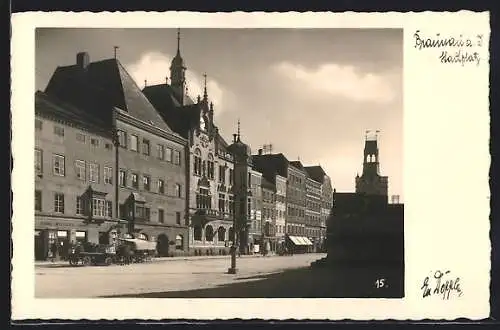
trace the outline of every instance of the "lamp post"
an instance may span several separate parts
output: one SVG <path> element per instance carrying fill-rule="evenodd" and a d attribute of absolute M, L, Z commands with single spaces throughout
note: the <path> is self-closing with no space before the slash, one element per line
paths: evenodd
<path fill-rule="evenodd" d="M 236 242 L 237 235 L 236 224 L 236 217 L 237 216 L 233 215 L 233 231 L 232 246 L 230 247 L 231 261 L 231 265 L 229 269 L 228 267 L 228 274 L 235 274 L 237 273 L 236 262 L 236 251 L 237 247 Z"/>

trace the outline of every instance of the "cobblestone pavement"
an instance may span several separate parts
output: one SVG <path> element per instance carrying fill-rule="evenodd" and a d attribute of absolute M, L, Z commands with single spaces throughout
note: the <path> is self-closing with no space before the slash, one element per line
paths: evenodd
<path fill-rule="evenodd" d="M 71 267 L 65 263 L 47 264 L 35 266 L 35 294 L 37 298 L 84 298 L 114 296 L 148 296 L 148 294 L 173 292 L 192 291 L 214 288 L 235 283 L 242 285 L 260 280 L 259 277 L 294 269 L 308 267 L 312 261 L 322 258 L 325 254 L 314 253 L 290 256 L 254 257 L 238 258 L 237 262 L 238 274 L 234 275 L 227 274 L 227 270 L 230 265 L 230 257 L 220 258 L 161 260 L 141 264 L 101 266 Z"/>

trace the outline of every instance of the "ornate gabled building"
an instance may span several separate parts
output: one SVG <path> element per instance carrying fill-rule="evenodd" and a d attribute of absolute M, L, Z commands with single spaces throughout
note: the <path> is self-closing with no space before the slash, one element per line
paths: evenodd
<path fill-rule="evenodd" d="M 185 200 L 186 178 L 186 160 L 187 140 L 172 130 L 154 108 L 119 61 L 115 58 L 91 63 L 88 53 L 78 53 L 76 64 L 57 68 L 44 91 L 47 98 L 60 101 L 68 105 L 67 110 L 75 113 L 75 108 L 97 121 L 103 122 L 112 139 L 112 144 L 105 142 L 113 165 L 93 164 L 92 157 L 80 160 L 88 163 L 89 176 L 88 183 L 90 189 L 85 198 L 92 206 L 91 210 L 84 208 L 84 212 L 90 212 L 121 219 L 127 223 L 125 230 L 128 235 L 157 242 L 159 255 L 166 255 L 187 252 L 188 242 L 188 229 L 185 219 L 187 208 Z M 109 181 L 115 187 L 112 207 L 108 208 L 108 200 L 96 184 L 99 180 Z M 85 149 L 98 146 L 99 142 L 93 142 L 92 137 L 87 143 L 83 143 L 84 137 L 77 135 L 77 139 L 81 139 L 81 148 L 67 149 L 69 156 L 78 153 Z M 71 135 L 63 138 L 67 140 L 76 138 Z M 105 235 L 99 242 L 105 243 Z M 69 171 L 67 175 L 78 175 Z"/>
<path fill-rule="evenodd" d="M 187 95 L 185 73 L 187 68 L 180 52 L 180 37 L 178 33 L 176 56 L 173 58 L 170 68 L 170 83 L 147 86 L 142 90 L 144 94 L 164 120 L 174 131 L 188 141 L 188 150 L 186 156 L 187 173 L 186 180 L 186 192 L 188 204 L 188 212 L 186 220 L 190 227 L 189 245 L 195 254 L 219 254 L 228 252 L 233 231 L 234 195 L 234 160 L 227 143 L 219 133 L 219 129 L 214 121 L 214 104 L 209 99 L 205 78 L 204 95 L 194 101 Z"/>

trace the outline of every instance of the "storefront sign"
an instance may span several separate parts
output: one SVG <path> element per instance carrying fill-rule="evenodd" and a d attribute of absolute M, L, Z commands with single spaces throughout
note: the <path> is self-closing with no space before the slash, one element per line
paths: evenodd
<path fill-rule="evenodd" d="M 36 225 L 37 229 L 51 228 L 58 229 L 80 229 L 84 230 L 89 227 L 89 225 L 82 222 L 77 222 L 55 221 L 46 220 L 42 221 L 36 221 L 35 225 Z"/>

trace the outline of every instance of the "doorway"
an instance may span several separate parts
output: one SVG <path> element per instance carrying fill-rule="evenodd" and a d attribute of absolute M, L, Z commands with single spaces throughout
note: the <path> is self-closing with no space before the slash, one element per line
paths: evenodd
<path fill-rule="evenodd" d="M 164 234 L 160 234 L 157 239 L 157 247 L 158 255 L 161 257 L 168 256 L 169 248 L 169 241 L 168 236 Z"/>

